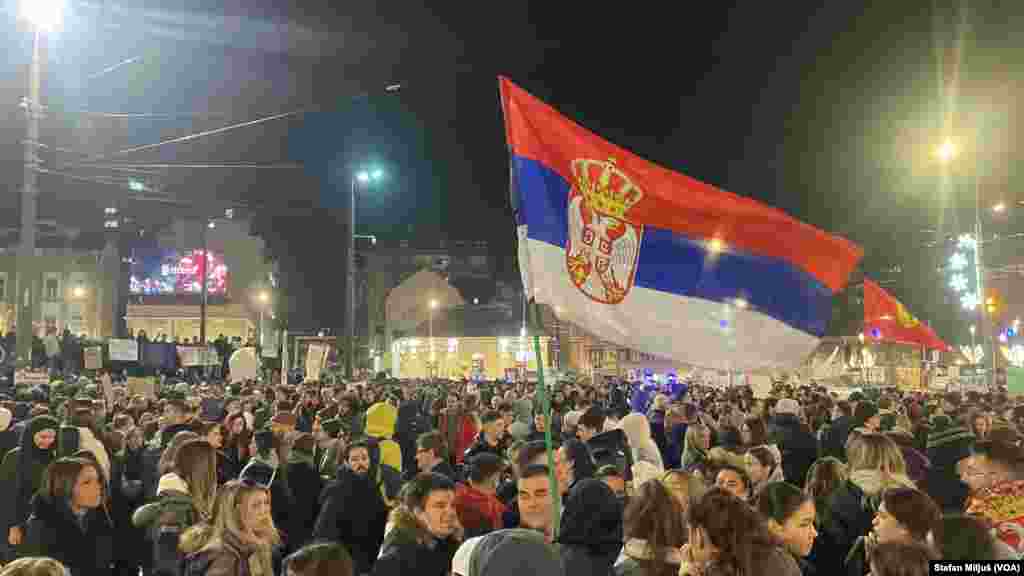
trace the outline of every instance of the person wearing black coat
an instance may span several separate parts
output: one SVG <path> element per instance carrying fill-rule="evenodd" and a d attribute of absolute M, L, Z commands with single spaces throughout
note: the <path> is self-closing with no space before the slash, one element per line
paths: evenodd
<path fill-rule="evenodd" d="M 410 574 L 421 576 L 448 576 L 451 572 L 453 557 L 459 546 L 458 521 L 455 505 L 455 485 L 448 479 L 432 472 L 416 475 L 406 488 L 403 501 L 391 514 L 389 521 L 390 530 L 387 534 L 381 547 L 379 557 L 373 567 L 372 576 L 404 576 Z"/>
<path fill-rule="evenodd" d="M 338 468 L 336 480 L 326 487 L 320 497 L 320 512 L 313 529 L 313 539 L 340 543 L 346 546 L 352 556 L 356 574 L 366 574 L 371 571 L 384 537 L 384 532 L 387 522 L 388 508 L 375 481 L 377 465 L 371 461 L 368 448 L 364 443 L 357 442 L 347 447 L 346 463 Z"/>
<path fill-rule="evenodd" d="M 3 478 L 7 479 L 12 491 L 4 496 L 9 499 L 4 506 L 9 506 L 13 513 L 8 516 L 4 534 L 9 543 L 12 539 L 12 532 L 17 532 L 24 538 L 24 525 L 30 516 L 32 497 L 41 487 L 45 470 L 52 460 L 56 446 L 56 432 L 59 428 L 59 422 L 54 418 L 44 415 L 35 417 L 27 423 L 23 429 L 19 447 L 7 453 L 1 466 Z"/>
<path fill-rule="evenodd" d="M 771 442 L 777 445 L 782 457 L 782 468 L 785 481 L 796 486 L 803 486 L 807 472 L 817 458 L 818 448 L 816 438 L 804 427 L 797 414 L 800 405 L 793 399 L 781 399 L 777 404 L 775 410 L 773 433 Z"/>
<path fill-rule="evenodd" d="M 47 471 L 47 490 L 38 492 L 32 501 L 32 514 L 26 525 L 25 538 L 18 550 L 18 557 L 49 557 L 60 561 L 73 576 L 106 576 L 113 573 L 115 532 L 112 521 L 105 506 L 105 483 L 98 465 L 86 459 L 70 458 L 58 460 Z"/>
<path fill-rule="evenodd" d="M 564 574 L 597 575 L 609 574 L 622 548 L 623 540 L 623 509 L 610 488 L 602 480 L 584 479 L 575 483 L 566 501 L 557 541 L 560 546 L 560 555 Z"/>
<path fill-rule="evenodd" d="M 316 469 L 313 451 L 315 440 L 311 434 L 303 434 L 296 438 L 289 454 L 286 469 L 288 484 L 292 497 L 291 505 L 287 515 L 288 524 L 284 526 L 289 550 L 297 550 L 310 541 L 319 510 L 318 498 L 323 488 L 323 482 Z"/>

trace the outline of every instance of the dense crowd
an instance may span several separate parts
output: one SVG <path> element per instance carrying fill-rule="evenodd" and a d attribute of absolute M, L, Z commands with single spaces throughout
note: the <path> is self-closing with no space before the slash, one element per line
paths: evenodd
<path fill-rule="evenodd" d="M 1024 548 L 1024 458 L 1017 431 L 1024 422 L 1024 407 L 1001 395 L 904 393 L 854 394 L 843 400 L 820 387 L 780 388 L 768 399 L 755 399 L 748 388 L 715 389 L 697 386 L 658 390 L 619 382 L 591 385 L 558 383 L 548 418 L 535 384 L 432 381 L 381 381 L 362 386 L 171 384 L 155 398 L 133 396 L 116 384 L 109 402 L 95 384 L 82 380 L 20 390 L 0 407 L 0 515 L 6 534 L 1 575 L 145 576 L 336 575 L 498 576 L 507 574 L 652 576 L 797 575 L 914 576 L 928 574 L 928 560 L 1016 559 Z"/>

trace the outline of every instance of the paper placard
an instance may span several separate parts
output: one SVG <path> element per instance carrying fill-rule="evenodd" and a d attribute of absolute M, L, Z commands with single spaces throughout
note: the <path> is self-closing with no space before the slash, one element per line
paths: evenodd
<path fill-rule="evenodd" d="M 37 371 L 22 370 L 15 372 L 14 381 L 15 386 L 25 386 L 32 387 L 44 384 L 48 384 L 50 379 L 47 370 Z"/>
<path fill-rule="evenodd" d="M 157 398 L 157 384 L 155 378 L 127 377 L 127 387 L 129 395 L 141 395 L 147 398 Z"/>
<path fill-rule="evenodd" d="M 83 353 L 84 359 L 84 368 L 87 370 L 98 370 L 102 368 L 102 348 L 98 347 L 90 347 L 84 349 Z"/>
<path fill-rule="evenodd" d="M 139 350 L 137 341 L 132 339 L 109 339 L 108 346 L 109 357 L 111 361 L 137 362 L 139 359 Z"/>
<path fill-rule="evenodd" d="M 178 346 L 177 351 L 182 367 L 188 367 L 210 365 L 218 365 L 220 362 L 219 356 L 213 347 L 204 348 L 202 347 L 192 347 Z"/>
<path fill-rule="evenodd" d="M 100 379 L 102 391 L 109 406 L 113 406 L 115 400 L 111 378 L 109 374 L 103 374 Z"/>
<path fill-rule="evenodd" d="M 325 364 L 328 351 L 327 346 L 320 344 L 310 344 L 308 348 L 306 359 L 305 381 L 319 381 L 321 372 Z"/>

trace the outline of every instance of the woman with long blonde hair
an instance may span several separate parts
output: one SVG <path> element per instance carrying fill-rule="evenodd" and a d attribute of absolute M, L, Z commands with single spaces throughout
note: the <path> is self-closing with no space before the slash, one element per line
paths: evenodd
<path fill-rule="evenodd" d="M 822 517 L 820 553 L 815 556 L 820 559 L 818 568 L 822 573 L 845 572 L 845 560 L 859 538 L 866 536 L 870 530 L 883 493 L 891 488 L 915 488 L 914 484 L 906 475 L 906 467 L 901 450 L 890 438 L 878 433 L 865 433 L 847 442 L 849 477 L 827 499 L 828 516 Z M 831 565 L 823 564 L 832 561 Z"/>
<path fill-rule="evenodd" d="M 196 573 L 208 576 L 274 576 L 273 557 L 275 548 L 281 544 L 281 537 L 272 520 L 269 489 L 249 482 L 232 481 L 223 486 L 218 495 L 215 517 L 210 528 L 206 543 L 199 551 L 188 556 L 186 574 Z"/>

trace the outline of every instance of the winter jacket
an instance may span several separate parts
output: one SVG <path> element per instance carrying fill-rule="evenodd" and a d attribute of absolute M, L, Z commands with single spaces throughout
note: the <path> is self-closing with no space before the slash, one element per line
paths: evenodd
<path fill-rule="evenodd" d="M 575 483 L 568 494 L 562 516 L 557 541 L 560 546 L 560 554 L 564 574 L 609 574 L 614 563 L 622 548 L 623 532 L 622 526 L 623 510 L 611 490 L 603 482 L 593 479 L 585 479 Z"/>
<path fill-rule="evenodd" d="M 830 423 L 823 428 L 820 441 L 820 453 L 822 457 L 831 456 L 846 462 L 845 445 L 851 429 L 852 431 L 852 418 L 845 416 L 841 416 Z"/>
<path fill-rule="evenodd" d="M 482 430 L 477 436 L 471 447 L 467 449 L 464 455 L 464 461 L 468 461 L 475 456 L 482 453 L 488 453 L 493 454 L 503 459 L 505 456 L 502 452 L 500 441 L 497 445 L 492 446 L 485 438 Z"/>
<path fill-rule="evenodd" d="M 411 574 L 418 576 L 448 576 L 451 570 L 452 559 L 460 544 L 455 538 L 451 537 L 441 540 L 426 531 L 412 513 L 402 506 L 395 511 L 393 524 L 384 540 L 372 571 L 372 576 L 403 576 Z"/>
<path fill-rule="evenodd" d="M 325 488 L 320 498 L 320 511 L 313 530 L 313 539 L 341 543 L 347 547 L 353 559 L 356 574 L 369 573 L 382 543 L 387 520 L 388 510 L 378 488 L 371 479 L 374 475 L 373 466 L 367 475 L 358 475 L 346 466 L 338 468 L 337 479 Z"/>
<path fill-rule="evenodd" d="M 369 408 L 366 418 L 366 436 L 377 439 L 379 444 L 381 457 L 380 463 L 395 469 L 400 473 L 402 469 L 402 455 L 400 447 L 393 439 L 398 416 L 398 410 L 389 404 L 380 401 Z"/>
<path fill-rule="evenodd" d="M 823 518 L 818 537 L 822 542 L 816 542 L 815 558 L 818 570 L 822 573 L 847 573 L 846 560 L 858 539 L 867 535 L 871 528 L 873 519 L 880 503 L 882 492 L 888 488 L 903 487 L 915 487 L 912 481 L 904 475 L 887 475 L 877 470 L 858 470 L 850 473 L 850 478 L 828 497 L 828 508 L 830 514 Z"/>
<path fill-rule="evenodd" d="M 446 437 L 447 445 L 451 451 L 451 456 L 455 464 L 461 464 L 466 450 L 471 446 L 478 432 L 475 420 L 471 415 L 464 413 L 460 410 L 443 410 L 439 419 L 439 431 Z"/>
<path fill-rule="evenodd" d="M 817 442 L 814 436 L 804 428 L 797 416 L 790 414 L 777 414 L 774 420 L 774 434 L 770 442 L 776 444 L 781 452 L 783 473 L 785 481 L 796 486 L 803 486 L 807 472 L 817 458 Z"/>
<path fill-rule="evenodd" d="M 292 494 L 292 502 L 286 516 L 287 524 L 281 527 L 285 530 L 289 549 L 296 550 L 310 541 L 319 510 L 318 498 L 323 488 L 323 482 L 313 465 L 312 455 L 304 456 L 293 449 L 286 467 L 287 482 Z"/>
<path fill-rule="evenodd" d="M 196 553 L 189 555 L 184 564 L 183 576 L 272 576 L 271 574 L 257 575 L 252 572 L 252 565 L 257 551 L 255 547 L 242 543 L 239 539 L 227 534 L 222 540 L 216 542 Z"/>
<path fill-rule="evenodd" d="M 502 527 L 502 516 L 507 509 L 495 495 L 483 492 L 468 484 L 456 484 L 455 498 L 454 502 L 459 519 L 467 538 L 481 535 Z"/>
<path fill-rule="evenodd" d="M 648 548 L 646 541 L 641 539 L 629 539 L 625 543 L 619 556 L 613 565 L 612 572 L 615 576 L 647 576 L 641 561 L 651 558 L 652 552 Z M 667 563 L 677 566 L 681 565 L 682 559 L 678 548 L 667 548 L 663 553 Z"/>
<path fill-rule="evenodd" d="M 88 510 L 82 519 L 77 518 L 65 504 L 54 502 L 40 493 L 32 501 L 32 514 L 27 524 L 23 543 L 17 550 L 18 557 L 34 557 L 43 556 L 53 558 L 64 564 L 73 576 L 105 576 L 112 573 L 114 558 L 114 531 L 112 522 L 104 508 Z"/>
<path fill-rule="evenodd" d="M 144 532 L 151 549 L 152 573 L 158 576 L 177 574 L 179 565 L 183 558 L 179 551 L 179 542 L 182 532 L 201 520 L 195 508 L 186 482 L 174 472 L 161 476 L 157 491 L 157 501 L 145 505 L 136 510 L 132 516 L 132 524 Z"/>

